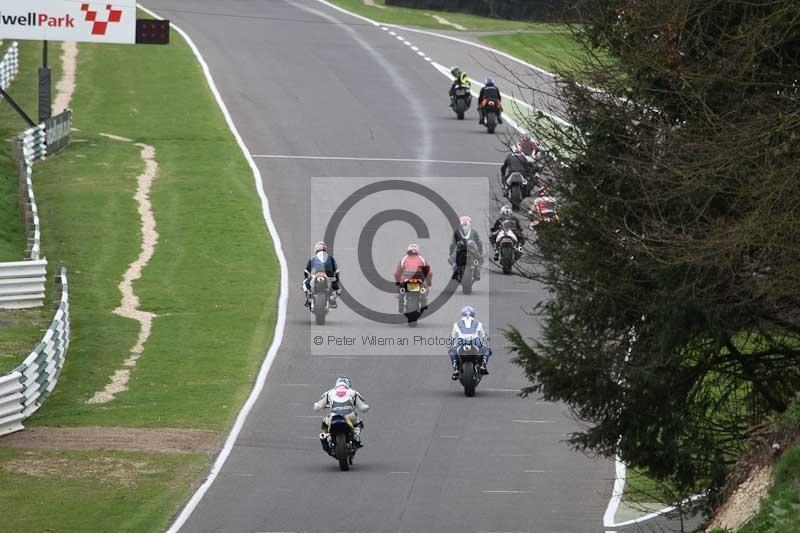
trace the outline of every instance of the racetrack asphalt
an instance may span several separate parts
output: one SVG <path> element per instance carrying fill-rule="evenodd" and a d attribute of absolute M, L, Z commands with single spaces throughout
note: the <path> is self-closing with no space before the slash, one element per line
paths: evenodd
<path fill-rule="evenodd" d="M 503 345 L 501 329 L 512 323 L 534 338 L 539 332 L 534 318 L 524 313 L 547 296 L 540 286 L 515 276 L 503 276 L 490 264 L 469 299 L 458 292 L 436 312 L 424 318 L 416 330 L 372 320 L 369 309 L 391 314 L 396 300 L 376 286 L 389 279 L 408 242 L 417 241 L 434 268 L 434 298 L 445 288 L 450 222 L 433 199 L 440 195 L 455 213 L 471 215 L 483 238 L 497 207 L 493 197 L 496 173 L 504 156 L 504 127 L 493 137 L 477 125 L 474 107 L 462 122 L 448 109 L 448 81 L 424 57 L 448 66 L 457 63 L 478 79 L 492 57 L 455 42 L 397 30 L 411 45 L 385 31 L 312 0 L 266 1 L 156 0 L 146 5 L 183 28 L 202 51 L 236 125 L 259 166 L 291 274 L 287 331 L 265 387 L 221 473 L 181 531 L 191 532 L 476 532 L 480 531 L 603 532 L 602 519 L 612 488 L 613 463 L 572 452 L 563 441 L 577 427 L 562 405 L 518 397 L 514 392 L 527 383 Z M 365 448 L 358 452 L 351 472 L 339 472 L 336 462 L 322 452 L 318 439 L 320 417 L 310 407 L 340 374 L 346 374 L 371 405 L 364 432 Z M 449 378 L 449 359 L 435 338 L 446 337 L 461 305 L 472 303 L 494 339 L 490 374 L 470 399 Z M 359 310 L 343 304 L 329 315 L 329 324 L 319 328 L 302 302 L 301 274 L 314 242 L 322 238 L 336 213 L 343 216 L 334 247 L 345 287 L 359 300 Z M 385 210 L 406 211 L 422 220 L 430 233 L 420 236 L 404 221 L 364 227 L 368 219 Z M 389 180 L 421 184 L 427 193 L 408 192 Z M 363 247 L 374 234 L 370 253 L 374 266 L 364 263 Z M 359 201 L 345 214 L 340 206 L 352 193 Z M 393 339 L 394 345 L 375 346 L 363 337 Z M 362 187 L 384 184 L 387 190 L 366 194 Z M 535 82 L 542 75 L 519 72 Z"/>

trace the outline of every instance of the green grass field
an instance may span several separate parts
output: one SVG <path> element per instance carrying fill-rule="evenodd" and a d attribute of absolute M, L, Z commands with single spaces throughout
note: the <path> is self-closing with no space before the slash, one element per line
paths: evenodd
<path fill-rule="evenodd" d="M 176 33 L 169 46 L 79 45 L 77 89 L 71 105 L 74 115 L 73 145 L 34 167 L 34 182 L 42 225 L 42 246 L 52 271 L 61 264 L 68 266 L 72 320 L 72 340 L 63 373 L 49 401 L 25 424 L 29 426 L 106 426 L 196 428 L 226 432 L 249 392 L 274 330 L 280 281 L 278 263 L 262 215 L 252 173 L 211 94 L 193 53 Z M 3 525 L 13 531 L 160 531 L 208 470 L 209 456 L 201 454 L 35 451 L 0 447 L 0 500 L 20 518 L 5 517 Z M 141 234 L 134 192 L 144 165 L 137 142 L 155 146 L 159 171 L 150 194 L 159 240 L 153 257 L 134 287 L 142 309 L 156 314 L 151 335 L 124 391 L 109 403 L 88 405 L 85 401 L 102 389 L 127 357 L 140 329 L 138 322 L 112 314 L 121 301 L 118 286 L 127 267 L 140 253 Z M 0 361 L 0 369 L 10 369 L 41 337 L 36 321 L 44 316 L 44 328 L 53 316 L 48 305 L 39 317 L 19 314 L 16 334 L 0 328 L 0 344 L 15 354 Z M 135 142 L 122 142 L 102 137 L 101 132 L 129 138 Z M 39 463 L 49 465 L 46 476 L 36 469 Z M 26 350 L 24 335 L 37 337 Z M 19 461 L 31 463 L 27 473 Z M 6 165 L 6 151 L 0 157 Z"/>
<path fill-rule="evenodd" d="M 481 37 L 481 41 L 487 45 L 551 72 L 568 70 L 582 56 L 582 51 L 568 33 L 553 32 L 551 33 L 525 33 L 492 35 Z"/>
<path fill-rule="evenodd" d="M 277 262 L 267 235 L 250 170 L 213 99 L 192 53 L 179 37 L 169 47 L 80 46 L 78 86 L 74 100 L 76 141 L 70 149 L 38 165 L 35 172 L 43 226 L 43 250 L 53 264 L 67 264 L 72 291 L 73 341 L 63 375 L 45 409 L 29 422 L 39 425 L 96 425 L 186 427 L 220 430 L 227 428 L 248 392 L 274 328 L 279 280 Z M 130 389 L 106 405 L 88 405 L 84 402 L 107 383 L 110 375 L 121 366 L 137 336 L 139 323 L 111 314 L 121 299 L 117 287 L 127 266 L 138 256 L 141 236 L 136 204 L 132 197 L 143 166 L 137 145 L 99 137 L 98 133 L 110 133 L 154 146 L 160 169 L 151 193 L 159 238 L 154 257 L 133 289 L 140 297 L 140 308 L 157 314 L 145 351 L 132 374 Z"/>
<path fill-rule="evenodd" d="M 148 532 L 163 531 L 174 509 L 188 498 L 191 488 L 207 467 L 208 456 L 196 454 L 167 454 L 120 452 L 54 452 L 0 448 L 0 490 L 4 512 L 2 530 L 10 532 Z"/>
<path fill-rule="evenodd" d="M 375 0 L 374 3 L 382 7 L 369 6 L 362 0 L 330 0 L 333 4 L 355 13 L 383 23 L 430 28 L 442 30 L 457 30 L 453 26 L 440 23 L 431 15 L 437 15 L 452 23 L 464 27 L 466 31 L 495 31 L 518 30 L 537 30 L 551 27 L 547 24 L 504 20 L 459 13 L 386 6 L 384 0 Z"/>

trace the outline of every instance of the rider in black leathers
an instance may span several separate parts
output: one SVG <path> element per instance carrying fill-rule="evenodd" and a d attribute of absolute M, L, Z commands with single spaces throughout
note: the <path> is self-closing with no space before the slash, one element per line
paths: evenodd
<path fill-rule="evenodd" d="M 515 235 L 517 238 L 518 246 L 521 247 L 525 244 L 525 238 L 523 234 L 522 227 L 518 219 L 513 216 L 513 212 L 510 206 L 505 205 L 500 208 L 500 216 L 494 223 L 491 229 L 491 233 L 492 245 L 495 247 L 494 258 L 496 262 L 499 258 L 499 251 L 496 247 L 496 239 L 504 221 L 511 221 Z"/>
<path fill-rule="evenodd" d="M 487 101 L 492 100 L 496 101 L 499 105 L 497 116 L 497 120 L 499 124 L 502 124 L 502 99 L 501 94 L 491 78 L 487 78 L 483 87 L 480 92 L 478 100 L 479 124 L 484 125 L 484 112 L 483 107 Z"/>
<path fill-rule="evenodd" d="M 504 192 L 507 188 L 506 180 L 511 174 L 517 172 L 521 174 L 528 180 L 532 179 L 536 170 L 516 145 L 511 148 L 511 153 L 507 156 L 502 165 L 500 178 L 502 187 Z"/>
<path fill-rule="evenodd" d="M 483 261 L 481 240 L 478 234 L 472 227 L 471 222 L 471 218 L 467 216 L 462 216 L 459 220 L 459 229 L 454 232 L 449 251 L 450 257 L 449 261 L 453 267 L 453 272 L 452 279 L 459 281 L 458 272 L 458 267 L 463 267 L 468 257 L 469 243 L 473 242 L 477 253 L 476 257 L 481 265 Z M 475 281 L 480 280 L 480 268 L 475 270 Z"/>

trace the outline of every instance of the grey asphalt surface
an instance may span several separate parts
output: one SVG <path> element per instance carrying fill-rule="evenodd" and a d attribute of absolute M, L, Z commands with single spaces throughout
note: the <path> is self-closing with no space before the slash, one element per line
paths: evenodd
<path fill-rule="evenodd" d="M 430 532 L 599 532 L 610 493 L 614 464 L 573 453 L 561 441 L 577 427 L 560 405 L 516 397 L 515 391 L 527 383 L 503 346 L 500 329 L 512 323 L 534 337 L 539 331 L 533 319 L 523 313 L 546 296 L 540 286 L 516 277 L 502 276 L 489 266 L 471 299 L 494 339 L 495 356 L 475 398 L 465 398 L 459 385 L 450 381 L 446 348 L 413 345 L 413 336 L 446 336 L 465 298 L 459 294 L 415 329 L 373 322 L 342 305 L 329 316 L 329 324 L 319 329 L 303 306 L 299 287 L 305 262 L 344 197 L 366 184 L 406 178 L 442 195 L 457 213 L 467 209 L 484 237 L 489 211 L 496 209 L 488 192 L 498 167 L 454 163 L 256 158 L 292 275 L 287 330 L 264 391 L 250 415 L 224 468 L 182 531 L 193 532 Z M 447 108 L 448 80 L 402 42 L 386 32 L 310 0 L 251 1 L 159 0 L 146 4 L 185 29 L 200 48 L 246 144 L 254 155 L 416 159 L 481 162 L 502 161 L 501 135 L 489 136 L 476 123 L 474 108 L 462 123 Z M 400 191 L 366 197 L 346 216 L 334 249 L 346 284 L 366 307 L 391 312 L 394 297 L 368 285 L 368 274 L 358 265 L 358 221 L 387 209 L 406 209 L 425 221 L 431 236 L 419 238 L 407 223 L 393 222 L 365 230 L 376 234 L 372 252 L 376 274 L 387 280 L 409 241 L 418 241 L 434 268 L 434 296 L 445 287 L 447 221 L 429 199 Z M 317 436 L 320 419 L 310 405 L 344 373 L 373 407 L 366 417 L 365 442 L 350 473 L 339 473 L 337 463 L 322 452 Z M 408 40 L 445 66 L 457 61 L 473 73 L 481 70 L 478 60 L 463 55 L 463 45 L 409 33 Z M 365 347 L 361 335 L 408 338 L 411 346 Z M 356 337 L 351 347 L 327 343 L 328 337 Z M 312 339 L 324 336 L 322 348 Z"/>

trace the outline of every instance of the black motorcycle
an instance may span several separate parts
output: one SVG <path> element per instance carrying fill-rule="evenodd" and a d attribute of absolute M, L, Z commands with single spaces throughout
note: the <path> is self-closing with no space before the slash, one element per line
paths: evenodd
<path fill-rule="evenodd" d="M 471 294 L 474 282 L 478 280 L 481 266 L 481 253 L 474 241 L 470 240 L 467 246 L 460 244 L 456 252 L 456 263 L 454 279 L 460 283 L 464 294 L 467 295 Z"/>
<path fill-rule="evenodd" d="M 413 278 L 401 284 L 399 298 L 399 303 L 400 313 L 406 317 L 409 327 L 416 327 L 418 319 L 420 318 L 427 307 L 427 289 L 424 283 L 419 279 Z"/>
<path fill-rule="evenodd" d="M 308 297 L 310 301 L 310 311 L 314 314 L 317 325 L 325 325 L 326 320 L 326 316 L 330 309 L 330 300 L 332 293 L 332 281 L 325 272 L 320 271 L 313 273 L 310 284 L 310 293 Z"/>
<path fill-rule="evenodd" d="M 456 114 L 459 120 L 464 120 L 465 112 L 470 108 L 472 97 L 468 87 L 460 86 L 454 89 L 452 100 L 452 108 Z"/>
<path fill-rule="evenodd" d="M 501 266 L 503 274 L 511 274 L 512 268 L 514 264 L 521 254 L 517 236 L 514 232 L 514 224 L 509 220 L 504 220 L 502 225 L 495 238 L 495 243 L 499 256 L 499 262 Z"/>
<path fill-rule="evenodd" d="M 354 437 L 354 429 L 352 423 L 345 417 L 339 414 L 332 414 L 328 425 L 327 432 L 320 433 L 319 437 L 324 451 L 339 462 L 340 470 L 344 471 L 348 471 L 353 462 L 356 451 L 358 447 L 355 442 Z"/>
<path fill-rule="evenodd" d="M 478 368 L 482 365 L 483 357 L 478 346 L 467 343 L 462 345 L 457 348 L 457 361 L 459 373 L 459 380 L 464 389 L 465 396 L 470 397 L 475 396 L 475 389 L 482 379 L 482 375 Z"/>
<path fill-rule="evenodd" d="M 522 204 L 523 199 L 530 196 L 530 180 L 521 173 L 519 172 L 513 172 L 505 179 L 504 186 L 505 195 L 509 200 L 514 211 L 519 211 Z"/>

